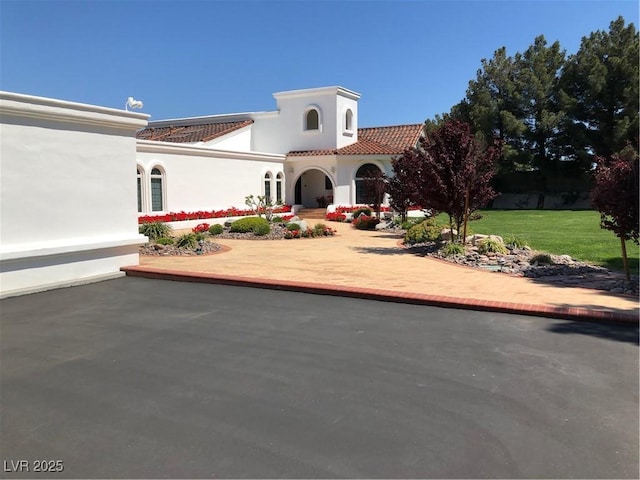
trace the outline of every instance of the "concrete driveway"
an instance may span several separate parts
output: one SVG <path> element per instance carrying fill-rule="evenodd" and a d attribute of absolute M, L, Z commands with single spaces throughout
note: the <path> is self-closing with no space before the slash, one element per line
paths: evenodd
<path fill-rule="evenodd" d="M 2 424 L 0 442 L 4 478 L 339 478 L 638 478 L 638 329 L 567 321 L 226 286 L 125 278 L 106 282 L 2 300 L 0 331 Z M 64 472 L 40 474 L 33 471 L 36 460 L 63 461 Z M 15 473 L 16 465 L 26 465 L 30 472 Z"/>

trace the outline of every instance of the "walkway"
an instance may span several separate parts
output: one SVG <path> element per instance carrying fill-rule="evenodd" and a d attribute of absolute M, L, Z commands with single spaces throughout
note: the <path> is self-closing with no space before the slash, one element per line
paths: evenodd
<path fill-rule="evenodd" d="M 232 284 L 253 285 L 262 287 L 369 298 L 407 303 L 416 303 L 482 310 L 498 311 L 564 318 L 619 321 L 637 323 L 640 311 L 638 298 L 585 288 L 552 286 L 544 283 L 544 279 L 531 279 L 459 266 L 440 260 L 416 256 L 398 246 L 399 237 L 388 233 L 355 230 L 348 224 L 330 222 L 339 234 L 332 238 L 267 241 L 223 240 L 218 242 L 231 249 L 220 253 L 202 256 L 174 257 L 141 257 L 140 266 L 124 269 L 130 275 Z"/>

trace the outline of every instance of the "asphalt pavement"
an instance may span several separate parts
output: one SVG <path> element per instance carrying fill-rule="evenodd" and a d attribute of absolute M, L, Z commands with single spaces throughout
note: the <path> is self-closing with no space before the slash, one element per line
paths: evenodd
<path fill-rule="evenodd" d="M 0 300 L 0 402 L 2 406 L 0 445 L 4 478 L 639 478 L 638 328 L 486 312 L 480 312 L 232 286 L 185 283 L 127 277 L 101 283 Z"/>

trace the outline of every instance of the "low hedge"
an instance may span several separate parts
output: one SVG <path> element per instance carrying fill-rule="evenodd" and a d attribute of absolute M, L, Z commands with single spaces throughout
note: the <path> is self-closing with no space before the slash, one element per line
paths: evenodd
<path fill-rule="evenodd" d="M 259 235 L 267 235 L 270 231 L 270 225 L 268 221 L 264 218 L 260 217 L 247 217 L 236 220 L 232 223 L 230 227 L 230 232 L 235 233 L 247 233 L 251 232 L 255 233 Z"/>

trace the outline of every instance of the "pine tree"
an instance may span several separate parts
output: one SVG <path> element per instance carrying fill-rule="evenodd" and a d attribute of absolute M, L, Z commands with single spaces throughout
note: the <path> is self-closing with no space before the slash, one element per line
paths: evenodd
<path fill-rule="evenodd" d="M 541 171 L 547 173 L 555 170 L 560 159 L 559 136 L 559 129 L 566 115 L 561 107 L 559 82 L 560 72 L 565 61 L 565 54 L 557 41 L 548 47 L 544 36 L 538 36 L 530 47 L 522 54 L 516 55 L 518 100 L 519 104 L 517 112 L 520 120 L 525 126 L 522 138 L 522 147 L 529 157 L 528 164 Z"/>
<path fill-rule="evenodd" d="M 594 161 L 594 156 L 609 157 L 622 151 L 628 143 L 637 146 L 639 123 L 638 117 L 639 105 L 639 37 L 633 24 L 625 25 L 624 18 L 620 17 L 610 24 L 609 31 L 597 31 L 582 39 L 579 51 L 568 59 L 562 78 L 562 87 L 566 95 L 563 100 L 569 106 L 570 118 L 564 128 L 570 148 L 566 152 L 578 161 L 586 168 L 590 168 Z"/>
<path fill-rule="evenodd" d="M 481 59 L 482 68 L 478 70 L 476 80 L 470 81 L 465 101 L 458 105 L 458 112 L 464 112 L 469 116 L 474 132 L 481 132 L 487 140 L 496 137 L 500 140 L 501 149 L 499 163 L 499 170 L 506 171 L 520 168 L 523 160 L 519 155 L 521 148 L 521 139 L 526 127 L 520 119 L 518 108 L 520 97 L 516 80 L 518 76 L 517 65 L 512 57 L 507 56 L 506 48 L 502 47 L 494 52 L 493 59 Z"/>

